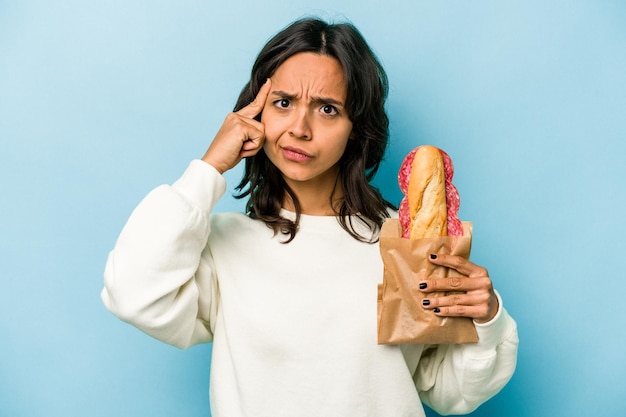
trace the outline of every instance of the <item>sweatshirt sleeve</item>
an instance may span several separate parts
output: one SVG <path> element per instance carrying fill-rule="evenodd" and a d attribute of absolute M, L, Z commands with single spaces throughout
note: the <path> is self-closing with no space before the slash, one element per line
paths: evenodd
<path fill-rule="evenodd" d="M 497 294 L 500 308 L 496 316 L 490 322 L 481 324 L 475 323 L 479 339 L 477 344 L 439 345 L 426 349 L 419 363 L 415 376 L 416 385 L 423 402 L 442 415 L 470 413 L 501 390 L 511 378 L 515 370 L 517 358 L 518 338 L 516 323 L 504 308 L 499 294 Z"/>
<path fill-rule="evenodd" d="M 219 297 L 216 277 L 213 276 L 210 257 L 204 253 L 210 231 L 209 215 L 214 206 L 225 191 L 226 185 L 225 179 L 211 166 L 200 160 L 193 160 L 180 179 L 170 186 L 162 185 L 153 190 L 143 199 L 130 216 L 107 260 L 104 275 L 104 288 L 101 293 L 102 302 L 113 314 L 159 340 L 180 348 L 186 348 L 194 344 L 211 341 Z"/>

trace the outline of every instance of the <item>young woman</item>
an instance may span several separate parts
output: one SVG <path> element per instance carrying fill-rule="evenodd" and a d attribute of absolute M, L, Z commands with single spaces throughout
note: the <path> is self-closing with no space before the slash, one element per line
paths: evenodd
<path fill-rule="evenodd" d="M 156 188 L 140 203 L 128 221 L 107 261 L 102 301 L 114 314 L 161 341 L 183 348 L 199 343 L 213 342 L 210 395 L 213 417 L 264 416 L 424 416 L 421 400 L 441 413 L 467 413 L 498 392 L 510 378 L 516 365 L 517 338 L 516 325 L 504 309 L 485 269 L 459 258 L 442 255 L 431 262 L 455 268 L 465 276 L 454 289 L 466 292 L 457 298 L 433 298 L 428 308 L 447 316 L 473 317 L 481 340 L 473 345 L 378 345 L 376 335 L 377 284 L 382 282 L 382 266 L 376 236 L 385 218 L 397 214 L 369 183 L 378 168 L 387 145 L 388 121 L 384 108 L 387 89 L 386 74 L 357 29 L 348 24 L 331 25 L 313 18 L 295 22 L 271 39 L 259 54 L 234 111 L 226 119 L 201 160 L 193 160 L 178 182 Z M 212 208 L 226 190 L 223 174 L 245 158 L 245 174 L 238 188 L 247 199 L 246 213 L 212 213 Z M 447 280 L 429 280 L 424 291 L 447 289 Z"/>

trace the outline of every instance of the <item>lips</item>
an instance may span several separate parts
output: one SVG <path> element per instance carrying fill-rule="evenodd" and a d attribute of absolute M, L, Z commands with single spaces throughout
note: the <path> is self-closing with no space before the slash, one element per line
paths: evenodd
<path fill-rule="evenodd" d="M 282 152 L 285 158 L 288 160 L 296 162 L 306 162 L 312 159 L 314 157 L 301 149 L 293 147 L 283 147 Z"/>

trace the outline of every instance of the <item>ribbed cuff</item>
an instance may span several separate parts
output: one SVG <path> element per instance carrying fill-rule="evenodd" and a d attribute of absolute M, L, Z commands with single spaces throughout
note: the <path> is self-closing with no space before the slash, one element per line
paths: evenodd
<path fill-rule="evenodd" d="M 192 160 L 183 174 L 171 187 L 179 193 L 191 204 L 202 210 L 208 215 L 215 205 L 225 192 L 226 188 L 226 180 L 214 167 L 201 160 Z"/>
<path fill-rule="evenodd" d="M 488 322 L 484 323 L 478 323 L 474 322 L 478 334 L 479 342 L 475 346 L 479 348 L 491 348 L 496 346 L 506 339 L 506 338 L 511 331 L 514 324 L 513 320 L 509 315 L 503 305 L 502 299 L 496 290 L 496 295 L 498 299 L 498 304 L 499 308 L 494 318 Z"/>

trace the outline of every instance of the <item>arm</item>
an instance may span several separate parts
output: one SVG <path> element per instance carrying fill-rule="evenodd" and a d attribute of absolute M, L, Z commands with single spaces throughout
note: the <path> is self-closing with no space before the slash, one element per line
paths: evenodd
<path fill-rule="evenodd" d="M 415 374 L 415 382 L 423 402 L 441 414 L 467 414 L 498 393 L 510 379 L 516 367 L 518 340 L 516 324 L 503 307 L 498 295 L 500 308 L 495 317 L 487 323 L 475 323 L 479 338 L 478 344 L 450 345 L 440 345 L 425 350 Z"/>
<path fill-rule="evenodd" d="M 132 324 L 153 337 L 181 348 L 212 339 L 211 325 L 214 321 L 217 308 L 217 280 L 212 276 L 208 258 L 201 258 L 209 235 L 209 213 L 225 190 L 225 180 L 213 167 L 201 161 L 193 161 L 180 179 L 171 186 L 161 186 L 150 192 L 132 213 L 107 261 L 105 271 L 105 286 L 101 294 L 103 302 L 110 311 L 121 319 Z"/>
<path fill-rule="evenodd" d="M 420 283 L 420 290 L 427 294 L 434 291 L 454 291 L 451 295 L 424 299 L 423 304 L 425 309 L 433 310 L 438 316 L 461 317 L 468 317 L 474 320 L 479 339 L 478 344 L 456 345 L 442 345 L 427 352 L 420 361 L 417 374 L 419 379 L 417 383 L 423 401 L 437 411 L 444 414 L 469 413 L 501 390 L 511 377 L 516 367 L 518 339 L 516 324 L 503 307 L 501 298 L 494 289 L 487 270 L 461 257 L 442 254 L 430 256 L 430 262 L 455 269 L 461 276 L 457 277 L 429 279 Z"/>
<path fill-rule="evenodd" d="M 254 155 L 261 149 L 264 141 L 264 125 L 254 119 L 264 107 L 272 83 L 268 80 L 252 103 L 235 113 L 229 114 L 201 161 L 193 161 L 185 173 L 174 185 L 157 187 L 139 204 L 128 221 L 107 261 L 105 272 L 105 287 L 101 294 L 105 306 L 119 318 L 132 324 L 153 337 L 181 348 L 212 340 L 218 302 L 218 284 L 211 267 L 212 261 L 208 253 L 203 256 L 210 232 L 209 214 L 225 190 L 225 181 L 221 174 L 235 166 L 242 158 Z"/>

